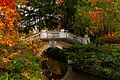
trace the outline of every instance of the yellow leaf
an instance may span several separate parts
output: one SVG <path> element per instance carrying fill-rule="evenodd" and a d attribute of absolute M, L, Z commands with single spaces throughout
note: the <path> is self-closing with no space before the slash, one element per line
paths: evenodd
<path fill-rule="evenodd" d="M 2 58 L 2 61 L 6 63 L 7 62 L 10 60 L 6 58 Z"/>
<path fill-rule="evenodd" d="M 12 44 L 9 44 L 9 46 L 12 46 Z"/>

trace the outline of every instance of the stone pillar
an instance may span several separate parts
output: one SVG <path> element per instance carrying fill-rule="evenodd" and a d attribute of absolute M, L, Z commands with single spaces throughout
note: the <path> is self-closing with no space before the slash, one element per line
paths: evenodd
<path fill-rule="evenodd" d="M 47 35 L 46 30 L 41 30 L 42 34 L 41 32 L 40 38 L 47 38 Z"/>
<path fill-rule="evenodd" d="M 90 37 L 89 39 L 88 35 L 84 35 L 84 38 L 82 38 L 82 44 L 89 44 L 90 42 Z"/>
<path fill-rule="evenodd" d="M 60 31 L 59 36 L 61 38 L 66 38 L 66 32 L 65 34 L 64 29 L 61 29 L 61 33 Z"/>
<path fill-rule="evenodd" d="M 52 47 L 52 43 L 53 42 L 49 41 L 49 47 Z"/>

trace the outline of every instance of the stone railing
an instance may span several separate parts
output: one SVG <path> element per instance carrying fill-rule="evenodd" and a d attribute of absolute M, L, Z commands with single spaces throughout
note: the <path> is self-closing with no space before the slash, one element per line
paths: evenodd
<path fill-rule="evenodd" d="M 35 34 L 31 36 L 26 38 L 25 40 L 32 40 L 40 38 L 41 33 L 36 33 L 38 34 Z"/>
<path fill-rule="evenodd" d="M 37 38 L 42 39 L 50 39 L 59 38 L 63 38 L 66 39 L 64 38 L 68 39 L 79 42 L 85 44 L 87 44 L 87 42 L 90 43 L 90 42 L 89 38 L 85 38 L 79 37 L 70 33 L 66 32 L 59 31 L 61 32 L 57 31 L 52 31 L 48 32 L 42 32 L 35 34 L 34 35 L 27 38 L 26 39 L 26 40 L 30 40 L 39 39 Z"/>

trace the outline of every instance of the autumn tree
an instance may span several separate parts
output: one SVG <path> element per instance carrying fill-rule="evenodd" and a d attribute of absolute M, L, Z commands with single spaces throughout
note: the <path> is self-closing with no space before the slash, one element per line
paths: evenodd
<path fill-rule="evenodd" d="M 19 34 L 17 30 L 17 27 L 15 25 L 20 18 L 19 14 L 18 13 L 18 9 L 16 7 L 16 2 L 15 4 L 14 0 L 0 0 L 0 43 L 1 45 L 10 46 L 14 45 L 18 40 L 19 36 L 18 37 Z"/>
<path fill-rule="evenodd" d="M 87 1 L 83 0 L 81 1 L 79 0 L 77 5 L 76 7 L 77 11 L 75 19 L 76 19 L 75 25 L 74 28 L 75 33 L 78 34 L 83 35 L 87 34 L 92 37 L 91 38 L 93 41 L 93 43 L 97 43 L 100 38 L 101 40 L 101 38 L 106 36 L 107 35 L 111 35 L 118 34 L 116 33 L 120 30 L 119 27 L 119 14 L 120 16 L 119 11 L 120 13 L 119 8 L 119 3 L 115 1 L 111 0 L 112 1 L 108 0 L 91 0 Z"/>

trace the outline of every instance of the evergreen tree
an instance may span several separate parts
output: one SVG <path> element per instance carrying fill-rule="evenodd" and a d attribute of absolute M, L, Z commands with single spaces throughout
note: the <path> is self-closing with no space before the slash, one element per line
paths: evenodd
<path fill-rule="evenodd" d="M 56 8 L 58 8 L 57 5 L 54 0 L 29 0 L 29 2 L 27 4 L 23 5 L 24 4 L 19 4 L 19 6 L 18 6 L 20 9 L 21 13 L 20 13 L 22 17 L 21 24 L 25 26 L 24 32 L 27 32 L 28 34 L 29 30 L 33 30 L 36 26 L 39 30 L 39 32 L 42 28 L 46 28 L 45 27 L 49 29 L 53 29 L 56 25 L 58 25 L 57 19 L 58 20 L 62 19 L 60 18 L 62 17 L 58 15 L 56 11 Z"/>

